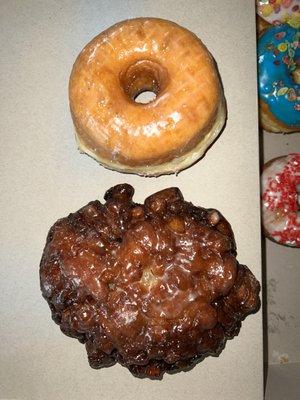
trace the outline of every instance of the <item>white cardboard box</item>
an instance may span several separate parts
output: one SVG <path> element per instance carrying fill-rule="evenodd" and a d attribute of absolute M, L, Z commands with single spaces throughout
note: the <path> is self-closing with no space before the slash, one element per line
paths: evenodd
<path fill-rule="evenodd" d="M 96 198 L 102 199 L 105 190 L 116 183 L 127 182 L 135 185 L 137 202 L 156 190 L 170 186 L 178 186 L 186 198 L 197 205 L 218 208 L 229 220 L 235 233 L 238 250 L 238 259 L 250 267 L 259 280 L 261 276 L 261 247 L 259 205 L 259 162 L 257 116 L 255 15 L 254 2 L 235 0 L 224 2 L 218 0 L 116 1 L 77 0 L 72 1 L 2 0 L 0 4 L 1 32 L 1 164 L 1 281 L 0 300 L 1 315 L 0 370 L 0 399 L 100 399 L 104 400 L 149 399 L 258 400 L 263 398 L 262 316 L 260 312 L 247 318 L 238 337 L 228 343 L 220 357 L 207 359 L 189 372 L 165 376 L 162 381 L 143 380 L 132 377 L 126 369 L 118 366 L 98 371 L 89 368 L 84 347 L 75 340 L 64 336 L 51 320 L 48 306 L 42 298 L 39 287 L 39 262 L 49 227 L 60 217 L 64 216 Z M 69 74 L 75 58 L 84 45 L 99 32 L 118 21 L 135 16 L 155 16 L 175 21 L 196 33 L 203 41 L 216 59 L 223 82 L 228 106 L 228 122 L 225 130 L 201 162 L 176 176 L 147 179 L 106 170 L 91 159 L 77 152 L 68 105 L 67 90 Z"/>
<path fill-rule="evenodd" d="M 266 393 L 266 400 L 298 400 L 300 397 L 300 386 L 299 382 L 300 370 L 300 313 L 299 309 L 300 299 L 299 283 L 300 281 L 300 249 L 281 246 L 266 239 L 264 244 L 266 249 L 266 267 L 265 280 L 267 284 L 267 313 L 266 315 L 268 327 L 268 360 L 269 366 Z M 300 153 L 300 132 L 292 134 L 284 135 L 278 134 L 264 133 L 263 137 L 264 160 L 266 162 L 273 158 L 295 152 Z"/>

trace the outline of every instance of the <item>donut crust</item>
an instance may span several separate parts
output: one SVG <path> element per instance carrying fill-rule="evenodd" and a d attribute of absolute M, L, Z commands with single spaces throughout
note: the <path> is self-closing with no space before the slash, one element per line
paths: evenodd
<path fill-rule="evenodd" d="M 259 101 L 260 109 L 260 122 L 261 126 L 266 132 L 275 133 L 289 133 L 298 132 L 300 128 L 298 127 L 293 128 L 285 124 L 279 120 L 273 115 L 269 109 L 268 105 L 262 100 Z"/>

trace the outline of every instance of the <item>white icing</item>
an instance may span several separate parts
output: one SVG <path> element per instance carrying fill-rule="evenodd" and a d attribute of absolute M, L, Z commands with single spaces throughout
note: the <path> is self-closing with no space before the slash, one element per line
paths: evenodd
<path fill-rule="evenodd" d="M 264 225 L 269 232 L 271 233 L 275 231 L 282 231 L 286 229 L 288 221 L 288 215 L 283 215 L 278 218 L 278 215 L 274 212 L 269 210 L 265 207 L 264 206 L 262 216 Z"/>
<path fill-rule="evenodd" d="M 276 180 L 277 175 L 279 175 L 283 170 L 286 164 L 289 160 L 286 159 L 288 158 L 282 158 L 284 159 L 279 159 L 273 162 L 266 168 L 264 170 L 262 174 L 262 191 L 264 192 L 267 187 L 268 187 L 270 179 L 271 180 Z"/>

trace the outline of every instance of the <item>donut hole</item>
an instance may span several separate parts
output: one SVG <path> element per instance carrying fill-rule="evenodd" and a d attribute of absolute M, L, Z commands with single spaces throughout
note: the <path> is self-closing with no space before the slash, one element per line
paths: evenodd
<path fill-rule="evenodd" d="M 155 92 L 151 91 L 144 91 L 140 93 L 134 98 L 134 100 L 136 103 L 147 104 L 155 100 L 157 96 L 157 95 Z"/>
<path fill-rule="evenodd" d="M 133 102 L 138 105 L 151 103 L 158 97 L 167 86 L 169 79 L 167 70 L 160 64 L 156 62 L 148 60 L 140 60 L 132 64 L 124 71 L 120 75 L 120 83 L 127 97 Z"/>

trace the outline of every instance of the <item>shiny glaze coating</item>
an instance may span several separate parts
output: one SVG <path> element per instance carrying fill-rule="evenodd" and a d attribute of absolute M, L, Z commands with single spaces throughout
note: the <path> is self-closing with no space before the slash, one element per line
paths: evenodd
<path fill-rule="evenodd" d="M 176 188 L 165 189 L 148 197 L 142 205 L 132 202 L 133 189 L 129 184 L 114 186 L 105 195 L 106 204 L 94 200 L 78 211 L 56 222 L 50 230 L 40 265 L 41 292 L 52 310 L 52 317 L 66 335 L 77 338 L 86 345 L 90 365 L 94 368 L 100 368 L 118 362 L 125 366 L 134 374 L 141 377 L 160 378 L 164 373 L 189 368 L 198 360 L 207 355 L 217 355 L 224 347 L 226 340 L 238 334 L 242 319 L 259 308 L 259 284 L 247 267 L 238 264 L 236 260 L 236 248 L 233 233 L 229 224 L 218 211 L 194 206 L 184 201 L 181 192 Z"/>
<path fill-rule="evenodd" d="M 288 127 L 287 131 L 300 129 L 300 85 L 293 76 L 297 69 L 297 62 L 299 62 L 300 52 L 300 31 L 286 25 L 280 25 L 269 28 L 265 31 L 260 38 L 258 44 L 259 91 L 260 100 L 265 103 L 272 115 L 281 123 Z M 284 126 L 280 130 L 285 132 Z M 264 108 L 260 111 L 264 114 Z"/>
<path fill-rule="evenodd" d="M 274 241 L 281 244 L 294 247 L 300 247 L 300 154 L 294 153 L 271 160 L 265 164 L 261 179 L 262 203 L 262 218 L 264 230 L 267 236 Z"/>
<path fill-rule="evenodd" d="M 286 23 L 295 28 L 300 29 L 300 0 L 257 0 L 257 12 L 259 16 L 269 23 L 272 24 Z"/>
<path fill-rule="evenodd" d="M 121 22 L 101 33 L 85 46 L 75 62 L 70 78 L 69 90 L 70 106 L 76 132 L 79 148 L 107 167 L 113 169 L 145 175 L 157 175 L 164 173 L 176 172 L 199 158 L 216 137 L 224 124 L 225 114 L 224 98 L 219 78 L 213 58 L 200 40 L 188 30 L 172 22 L 155 18 L 139 18 Z M 156 99 L 146 104 L 136 103 L 134 98 L 143 91 L 152 91 L 156 93 Z M 196 148 L 198 155 L 190 154 Z M 150 166 L 158 166 L 153 171 Z M 170 165 L 171 160 L 178 160 Z"/>

